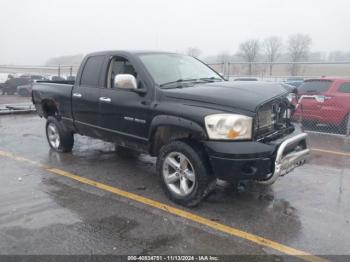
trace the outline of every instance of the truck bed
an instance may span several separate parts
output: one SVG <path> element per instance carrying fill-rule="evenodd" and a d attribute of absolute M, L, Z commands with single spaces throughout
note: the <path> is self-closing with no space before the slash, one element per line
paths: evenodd
<path fill-rule="evenodd" d="M 56 105 L 59 109 L 61 116 L 72 119 L 71 97 L 74 84 L 74 81 L 40 81 L 33 85 L 32 99 L 37 111 L 40 116 L 44 116 L 43 104 L 46 104 L 44 100 L 49 100 Z"/>

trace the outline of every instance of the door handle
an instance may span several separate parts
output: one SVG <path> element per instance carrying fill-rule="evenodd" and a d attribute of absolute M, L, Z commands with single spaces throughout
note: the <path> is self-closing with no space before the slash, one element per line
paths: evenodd
<path fill-rule="evenodd" d="M 111 98 L 105 97 L 100 97 L 99 100 L 103 102 L 109 102 L 107 103 L 111 102 Z"/>
<path fill-rule="evenodd" d="M 73 97 L 81 98 L 82 96 L 82 94 L 78 93 L 73 93 Z"/>

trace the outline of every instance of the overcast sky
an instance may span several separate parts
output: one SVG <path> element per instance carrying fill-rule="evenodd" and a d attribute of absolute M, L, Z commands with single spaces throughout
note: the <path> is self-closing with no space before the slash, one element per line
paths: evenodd
<path fill-rule="evenodd" d="M 64 55 L 70 55 L 108 49 L 145 49 L 175 51 L 183 52 L 190 46 L 199 47 L 205 56 L 224 51 L 235 53 L 240 42 L 250 38 L 257 38 L 261 39 L 272 35 L 281 36 L 286 41 L 290 34 L 299 33 L 309 34 L 313 39 L 312 51 L 350 50 L 350 1 L 346 0 L 202 0 L 45 0 L 1 0 L 0 29 L 0 64 L 44 64 L 48 58 Z"/>

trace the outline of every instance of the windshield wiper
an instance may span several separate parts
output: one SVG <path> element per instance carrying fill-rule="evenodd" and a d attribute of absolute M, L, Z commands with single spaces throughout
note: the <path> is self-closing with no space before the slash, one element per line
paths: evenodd
<path fill-rule="evenodd" d="M 160 87 L 163 87 L 169 85 L 178 83 L 191 82 L 195 82 L 197 83 L 202 81 L 207 82 L 223 81 L 223 79 L 215 77 L 208 77 L 208 78 L 190 79 L 179 79 L 175 81 L 168 82 L 161 84 L 160 83 Z M 180 86 L 179 85 L 172 87 L 173 88 L 181 88 L 184 86 Z"/>
<path fill-rule="evenodd" d="M 223 79 L 216 77 L 210 77 L 206 78 L 200 78 L 199 80 L 207 81 L 208 82 L 223 81 Z"/>
<path fill-rule="evenodd" d="M 190 82 L 195 82 L 199 79 L 177 79 L 179 80 L 164 83 L 159 85 L 161 86 L 159 87 L 162 87 L 168 85 L 177 83 Z"/>

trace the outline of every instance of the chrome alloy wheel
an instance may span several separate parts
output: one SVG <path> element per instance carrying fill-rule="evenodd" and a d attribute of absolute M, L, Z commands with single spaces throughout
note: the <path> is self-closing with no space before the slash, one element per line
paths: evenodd
<path fill-rule="evenodd" d="M 172 152 L 167 155 L 163 164 L 163 175 L 164 181 L 167 187 L 174 193 L 179 196 L 183 197 L 189 195 L 193 190 L 195 186 L 196 182 L 196 178 L 194 169 L 191 163 L 187 157 L 183 154 L 178 152 Z"/>
<path fill-rule="evenodd" d="M 54 149 L 58 149 L 60 145 L 60 138 L 58 130 L 55 124 L 51 123 L 49 123 L 47 127 L 47 129 L 48 139 L 50 144 Z"/>

